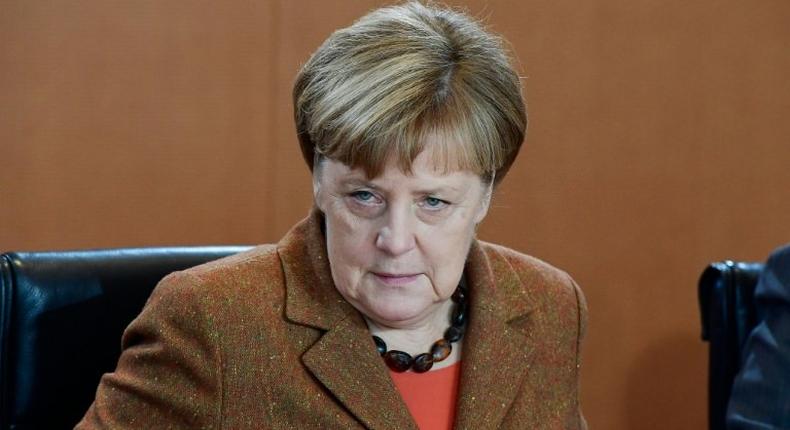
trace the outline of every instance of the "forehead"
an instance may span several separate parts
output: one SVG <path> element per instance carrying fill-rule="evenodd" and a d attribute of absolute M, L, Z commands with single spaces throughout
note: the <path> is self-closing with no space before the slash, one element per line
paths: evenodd
<path fill-rule="evenodd" d="M 494 169 L 487 166 L 491 161 L 492 154 L 480 147 L 468 133 L 448 125 L 427 125 L 415 130 L 410 129 L 392 136 L 377 134 L 365 141 L 334 145 L 330 148 L 316 148 L 312 164 L 313 169 L 320 169 L 322 160 L 332 159 L 354 167 L 361 167 L 371 179 L 378 176 L 394 159 L 403 171 L 410 172 L 414 164 L 420 162 L 417 158 L 425 159 L 432 169 L 448 171 L 459 170 L 471 170 L 484 179 Z"/>

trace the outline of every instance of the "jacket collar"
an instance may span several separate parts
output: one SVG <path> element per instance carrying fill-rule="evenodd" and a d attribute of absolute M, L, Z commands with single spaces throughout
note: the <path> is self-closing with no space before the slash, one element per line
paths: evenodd
<path fill-rule="evenodd" d="M 328 261 L 323 229 L 323 215 L 314 207 L 309 216 L 291 229 L 277 246 L 284 273 L 286 288 L 286 317 L 293 322 L 324 330 L 330 330 L 349 315 L 357 311 L 340 295 L 334 286 Z"/>
<path fill-rule="evenodd" d="M 417 429 L 392 380 L 385 365 L 378 355 L 363 318 L 334 288 L 327 257 L 322 214 L 314 208 L 308 218 L 296 225 L 278 245 L 286 286 L 286 317 L 293 322 L 327 331 L 302 357 L 303 363 L 324 386 L 361 422 L 369 428 Z M 462 370 L 456 416 L 456 428 L 496 427 L 500 423 L 523 382 L 522 378 L 533 359 L 529 336 L 531 322 L 528 316 L 534 305 L 529 299 L 525 301 L 520 280 L 505 259 L 494 252 L 489 255 L 480 242 L 475 241 L 470 250 L 466 270 L 470 293 L 470 318 L 463 347 Z M 519 295 L 516 301 L 511 295 Z"/>

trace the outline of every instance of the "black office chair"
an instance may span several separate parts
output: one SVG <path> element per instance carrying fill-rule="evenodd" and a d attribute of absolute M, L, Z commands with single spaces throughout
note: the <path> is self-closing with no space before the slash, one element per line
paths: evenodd
<path fill-rule="evenodd" d="M 751 263 L 724 261 L 710 264 L 703 272 L 699 282 L 698 288 L 703 340 L 709 341 L 709 383 L 708 387 L 709 403 L 709 429 L 714 430 L 724 430 L 726 411 L 734 379 L 741 366 L 742 351 L 749 334 L 757 323 L 754 301 L 754 290 L 764 266 L 762 263 Z"/>
<path fill-rule="evenodd" d="M 120 353 L 120 341 L 123 330 L 140 311 L 154 287 L 166 274 L 249 249 L 238 246 L 142 248 L 60 252 L 42 252 L 8 253 L 0 255 L 0 429 L 70 429 L 77 423 L 92 402 L 101 374 L 114 370 Z"/>

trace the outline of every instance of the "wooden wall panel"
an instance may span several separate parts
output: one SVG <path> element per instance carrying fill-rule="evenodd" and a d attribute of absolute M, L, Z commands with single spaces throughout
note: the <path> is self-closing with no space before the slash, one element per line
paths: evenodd
<path fill-rule="evenodd" d="M 705 428 L 707 346 L 700 342 L 695 283 L 702 268 L 711 260 L 726 258 L 762 260 L 773 247 L 790 240 L 790 227 L 786 215 L 790 209 L 790 128 L 781 120 L 790 114 L 790 59 L 787 2 L 762 2 L 759 7 L 739 3 L 599 1 L 585 4 L 562 2 L 516 2 L 503 14 L 493 7 L 492 21 L 510 37 L 524 64 L 531 123 L 524 154 L 499 193 L 500 202 L 480 234 L 540 256 L 568 270 L 582 284 L 590 304 L 591 317 L 584 359 L 583 400 L 590 423 L 599 428 L 694 429 Z"/>
<path fill-rule="evenodd" d="M 724 258 L 763 260 L 774 246 L 790 241 L 790 143 L 790 3 L 782 0 L 713 2 L 597 0 L 588 2 L 559 1 L 472 0 L 449 3 L 465 6 L 512 42 L 524 79 L 530 115 L 529 135 L 521 156 L 501 188 L 479 236 L 531 253 L 569 271 L 581 283 L 590 304 L 590 324 L 584 352 L 582 400 L 592 428 L 617 429 L 705 428 L 706 345 L 700 341 L 695 281 L 706 262 Z M 290 93 L 295 72 L 327 35 L 381 2 L 373 0 L 217 2 L 179 0 L 170 2 L 12 1 L 3 2 L 0 29 L 0 250 L 49 249 L 197 243 L 254 243 L 275 241 L 310 208 L 310 181 L 293 133 Z"/>
<path fill-rule="evenodd" d="M 3 223 L 0 244 L 5 249 L 121 246 L 172 243 L 245 242 L 263 234 L 272 205 L 266 195 L 271 147 L 275 103 L 268 97 L 274 84 L 268 69 L 276 62 L 273 36 L 266 29 L 272 25 L 271 3 L 257 6 L 210 2 L 9 2 L 0 16 L 0 95 L 0 139 L 5 168 L 0 173 L 0 198 Z"/>

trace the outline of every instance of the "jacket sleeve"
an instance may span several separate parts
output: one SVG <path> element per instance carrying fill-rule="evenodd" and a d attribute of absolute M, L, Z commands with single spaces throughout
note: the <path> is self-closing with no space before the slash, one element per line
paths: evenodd
<path fill-rule="evenodd" d="M 94 402 L 75 429 L 106 429 L 177 428 L 211 429 L 219 427 L 221 400 L 220 358 L 216 332 L 212 325 L 212 320 L 205 310 L 208 299 L 199 294 L 198 284 L 188 274 L 176 273 L 168 276 L 157 286 L 142 312 L 127 328 L 122 339 L 122 351 L 115 372 L 106 374 L 101 379 Z"/>
<path fill-rule="evenodd" d="M 734 382 L 727 413 L 727 423 L 728 429 L 738 430 L 742 429 L 785 428 L 790 427 L 790 245 L 774 253 L 769 259 L 755 291 L 755 300 L 759 322 L 750 335 L 744 348 L 743 357 L 743 365 Z"/>
<path fill-rule="evenodd" d="M 578 322 L 577 330 L 576 351 L 576 379 L 577 383 L 576 402 L 578 406 L 577 411 L 578 415 L 579 429 L 587 430 L 588 426 L 582 412 L 580 398 L 580 387 L 577 385 L 580 378 L 582 343 L 586 333 L 588 309 L 586 300 L 584 295 L 577 283 L 571 277 L 571 282 L 573 286 L 576 298 Z"/>

